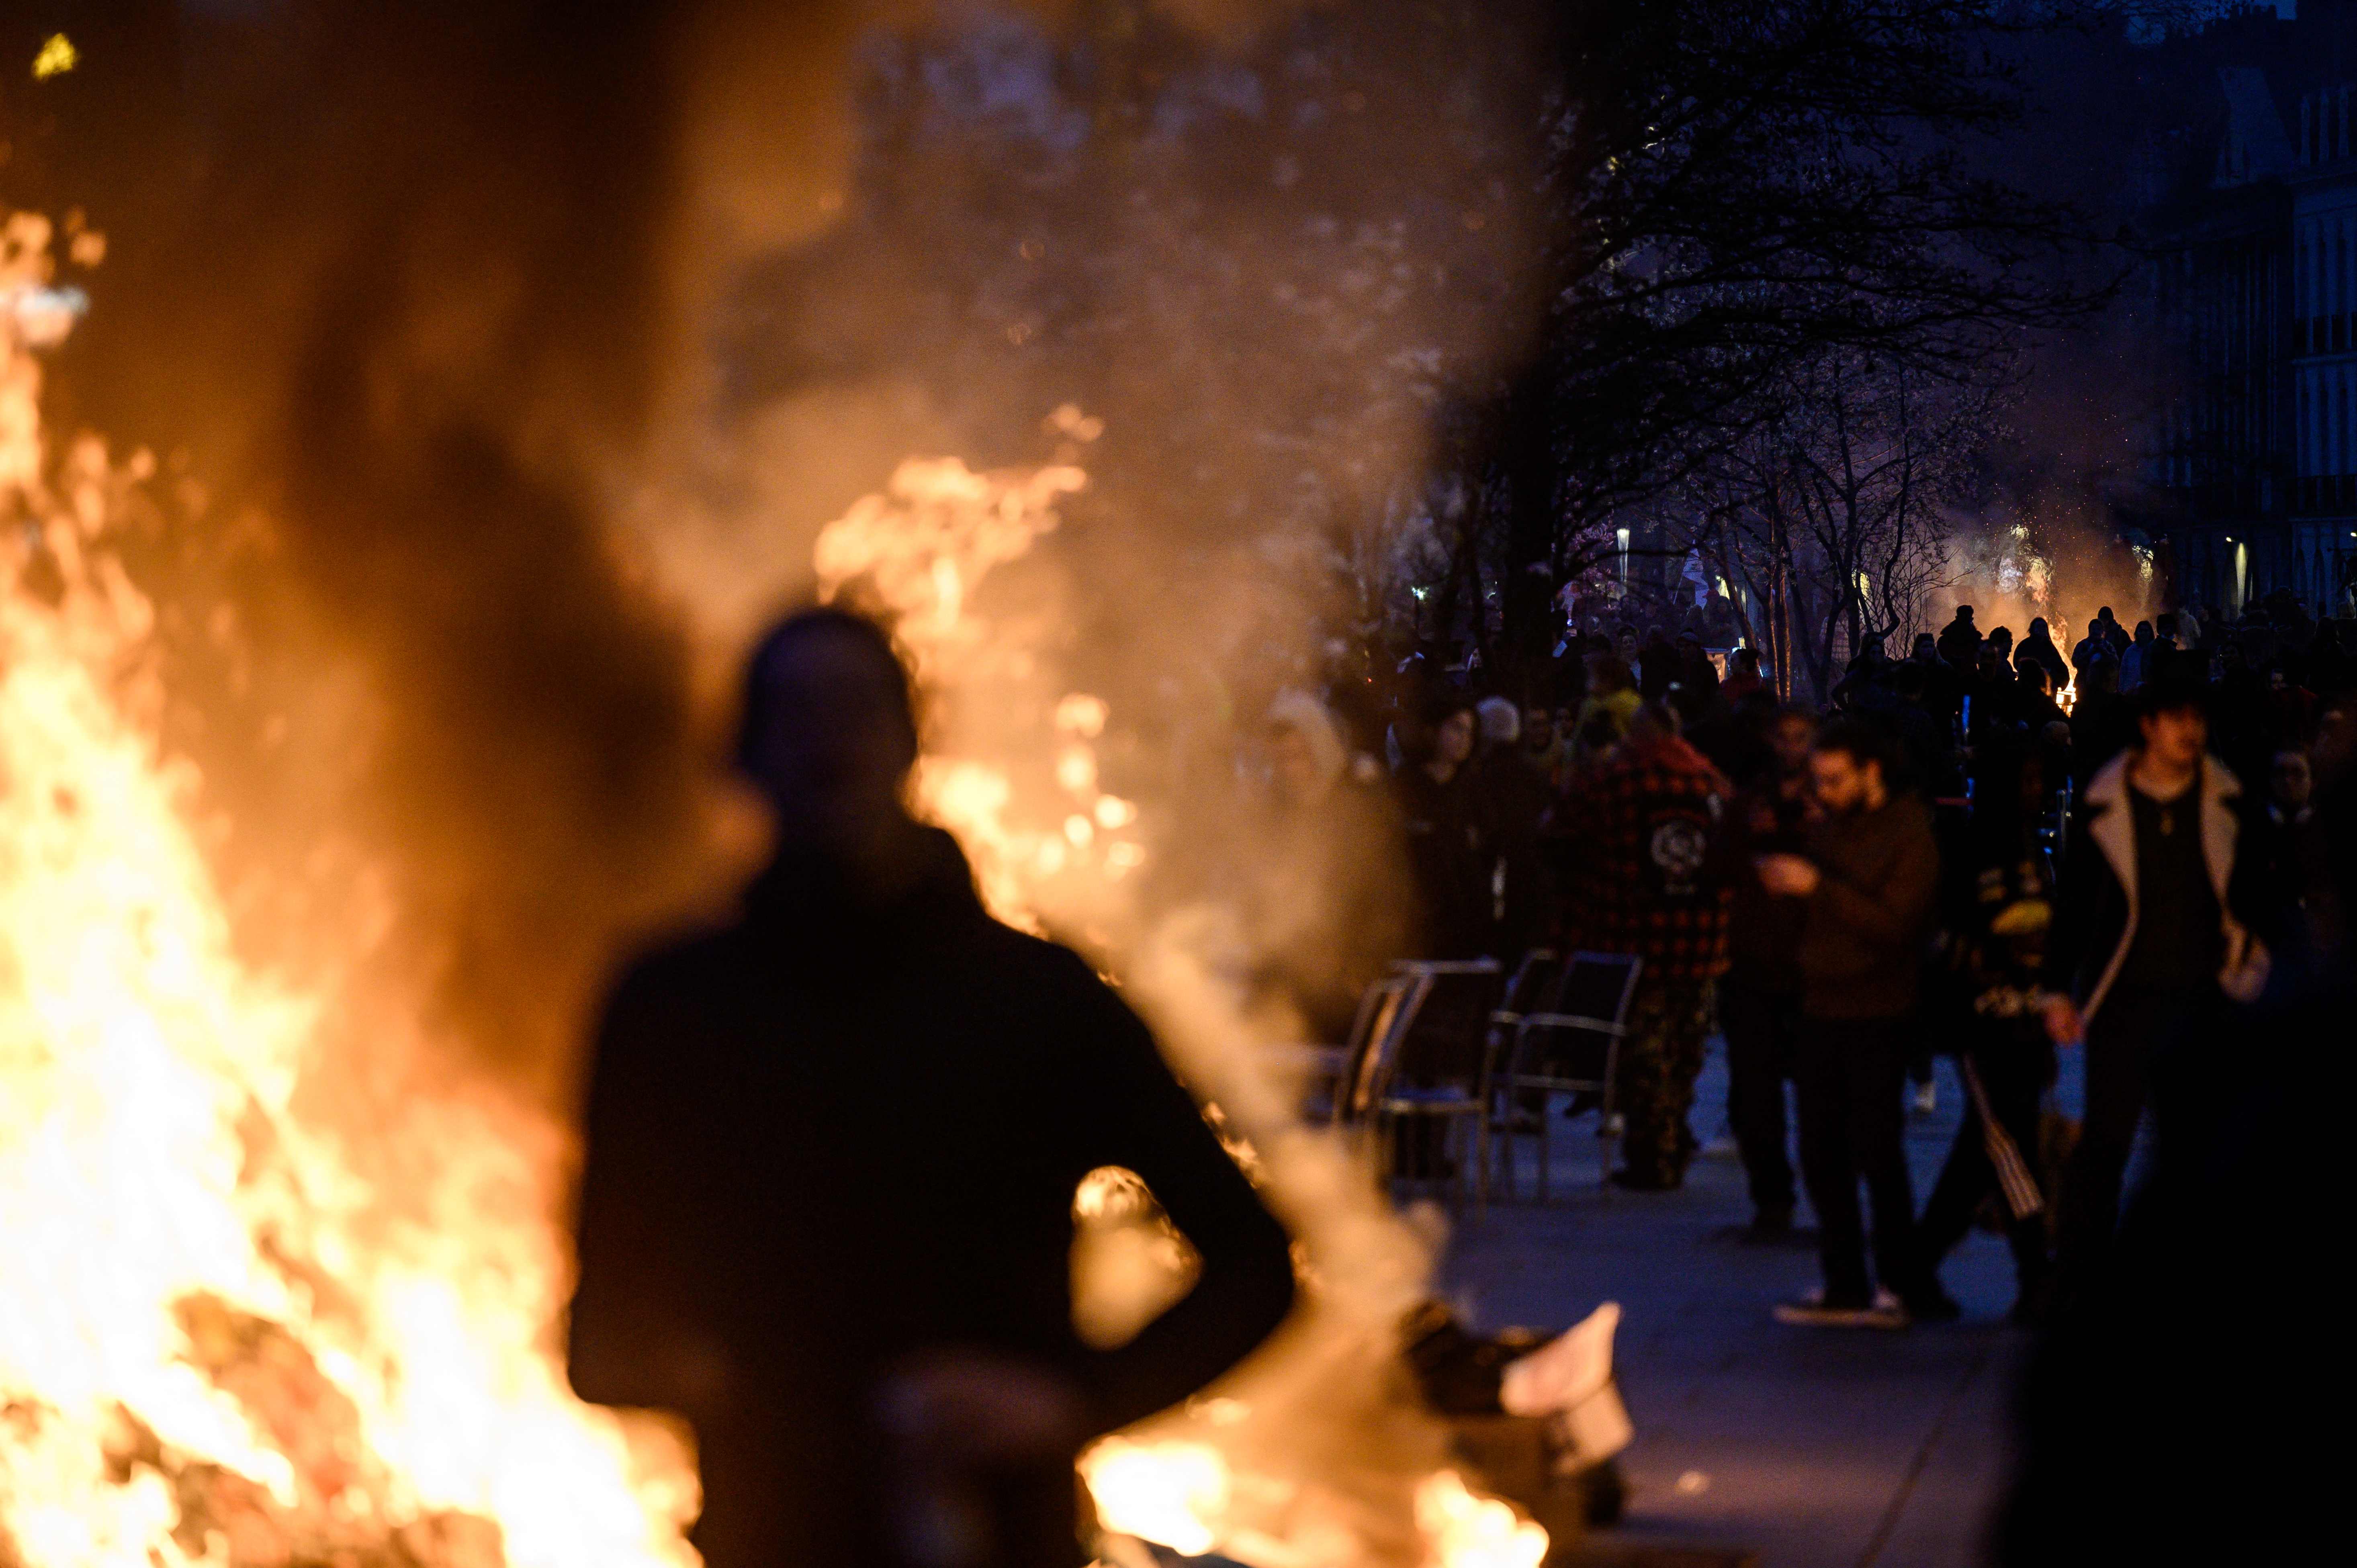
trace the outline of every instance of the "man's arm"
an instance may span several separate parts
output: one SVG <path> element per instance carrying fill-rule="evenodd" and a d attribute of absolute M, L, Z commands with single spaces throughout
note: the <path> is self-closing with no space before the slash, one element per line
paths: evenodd
<path fill-rule="evenodd" d="M 1198 1277 L 1189 1294 L 1123 1347 L 1091 1359 L 1094 1418 L 1107 1430 L 1178 1403 L 1232 1368 L 1272 1333 L 1293 1305 L 1295 1284 L 1288 1238 L 1164 1063 L 1145 1025 L 1074 959 L 1075 981 L 1088 992 L 1071 1051 L 1071 1112 L 1084 1130 L 1082 1144 L 1091 1165 L 1123 1165 L 1140 1176 L 1200 1259 Z"/>

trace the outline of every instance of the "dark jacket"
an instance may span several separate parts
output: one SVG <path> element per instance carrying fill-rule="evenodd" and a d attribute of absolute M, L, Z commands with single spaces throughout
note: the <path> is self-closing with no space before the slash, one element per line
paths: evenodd
<path fill-rule="evenodd" d="M 2136 917 L 2135 821 L 2126 797 L 2128 767 L 2135 754 L 2122 753 L 2096 773 L 2082 797 L 2071 831 L 2047 966 L 2054 983 L 2079 995 L 2083 1013 L 2090 1018 L 2099 1010 L 2130 950 Z M 2251 929 L 2257 926 L 2264 896 L 2255 857 L 2241 854 L 2244 832 L 2239 784 L 2231 769 L 2213 756 L 2205 759 L 2198 784 L 2203 855 L 2223 922 L 2224 950 L 2231 956 L 2242 949 L 2244 961 L 2216 978 L 2241 1000 L 2249 1000 L 2265 980 L 2268 960 L 2262 944 L 2241 945 Z"/>
<path fill-rule="evenodd" d="M 1824 822 L 1811 835 L 1809 855 L 1822 872 L 1819 888 L 1806 902 L 1799 954 L 1803 981 L 1803 1011 L 1811 1017 L 1851 1020 L 1902 1017 L 1915 1006 L 1925 945 L 1936 908 L 1941 864 L 1928 809 L 1912 795 L 1894 795 L 1879 809 Z"/>
<path fill-rule="evenodd" d="M 1770 895 L 1760 885 L 1754 865 L 1755 857 L 1778 853 L 1803 853 L 1806 846 L 1804 790 L 1780 789 L 1781 780 L 1771 770 L 1738 796 L 1730 812 L 1725 861 L 1727 878 L 1733 889 L 1728 928 L 1729 964 L 1727 983 L 1780 996 L 1797 997 L 1802 988 L 1799 951 L 1801 925 L 1790 902 Z"/>
<path fill-rule="evenodd" d="M 1982 636 L 1975 626 L 1959 617 L 1944 627 L 1939 637 L 1937 644 L 1940 654 L 1954 668 L 1967 672 L 1976 665 Z"/>
<path fill-rule="evenodd" d="M 2026 635 L 2014 650 L 2014 664 L 2018 671 L 2033 664 L 2043 667 L 2051 678 L 2054 690 L 2059 693 L 2070 683 L 2072 671 L 2059 648 L 2045 632 Z"/>
<path fill-rule="evenodd" d="M 1446 784 L 1439 782 L 1420 764 L 1413 761 L 1395 778 L 1396 793 L 1418 908 L 1415 956 L 1438 960 L 1466 960 L 1490 951 L 1495 936 L 1491 881 L 1497 856 L 1497 832 L 1491 816 L 1491 800 L 1479 782 L 1477 767 L 1470 761 L 1459 767 Z"/>
<path fill-rule="evenodd" d="M 589 1088 L 569 1359 L 575 1388 L 591 1402 L 678 1410 L 697 1428 L 706 1504 L 694 1539 L 714 1568 L 761 1563 L 892 1564 L 882 1525 L 896 1477 L 878 1421 L 878 1394 L 897 1363 L 930 1348 L 973 1347 L 1025 1359 L 1069 1376 L 1104 1430 L 1181 1401 L 1258 1344 L 1289 1307 L 1293 1284 L 1286 1237 L 1164 1065 L 1146 1027 L 1075 954 L 989 919 L 954 843 L 933 832 L 929 872 L 907 897 L 872 909 L 824 865 L 775 867 L 757 884 L 737 922 L 653 955 L 630 971 L 608 1007 Z M 1202 1259 L 1200 1278 L 1185 1299 L 1119 1350 L 1089 1350 L 1072 1326 L 1070 1262 L 1075 1185 L 1105 1165 L 1137 1172 Z M 1069 1457 L 1001 1481 L 1017 1564 L 1076 1563 Z"/>

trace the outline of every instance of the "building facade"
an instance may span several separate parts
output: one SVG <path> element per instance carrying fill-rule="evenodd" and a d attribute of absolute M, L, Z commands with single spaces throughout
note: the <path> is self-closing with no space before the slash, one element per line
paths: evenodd
<path fill-rule="evenodd" d="M 2296 417 L 2296 476 L 2286 537 L 2285 583 L 2304 601 L 2345 608 L 2357 563 L 2357 138 L 2352 138 L 2357 80 L 2330 83 L 2299 96 L 2295 170 L 2287 181 L 2291 195 L 2295 316 L 2290 349 Z"/>
<path fill-rule="evenodd" d="M 2234 13 L 2201 33 L 2167 43 L 2179 92 L 2155 134 L 2157 168 L 2138 225 L 2147 244 L 2150 305 L 2169 360 L 2152 424 L 2147 481 L 2160 503 L 2137 518 L 2130 535 L 2160 560 L 2177 600 L 2236 615 L 2251 601 L 2285 589 L 2314 613 L 2357 614 L 2357 6 L 2347 0 L 2308 0 L 2299 17 L 2280 17 L 2268 8 Z"/>

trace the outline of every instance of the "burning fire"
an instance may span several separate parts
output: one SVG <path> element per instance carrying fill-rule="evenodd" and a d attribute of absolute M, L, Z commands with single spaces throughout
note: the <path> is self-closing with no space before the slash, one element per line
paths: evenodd
<path fill-rule="evenodd" d="M 682 1532 L 697 1506 L 693 1464 L 663 1430 L 576 1401 L 550 1347 L 567 1280 L 547 1199 L 563 1164 L 560 1132 L 498 1101 L 409 1101 L 379 1119 L 384 1147 L 428 1152 L 426 1186 L 396 1213 L 360 1174 L 359 1152 L 304 1116 L 299 1090 L 321 1078 L 359 1079 L 357 1063 L 333 1061 L 321 1025 L 332 994 L 296 988 L 244 965 L 191 822 L 199 779 L 162 752 L 145 715 L 157 709 L 145 655 L 156 615 L 110 551 L 114 499 L 150 471 L 144 456 L 119 470 L 94 439 L 55 453 L 42 440 L 35 341 L 63 333 L 48 312 L 48 224 L 20 213 L 0 239 L 0 515 L 12 524 L 0 552 L 0 1563 L 33 1568 L 240 1568 L 321 1563 L 407 1568 L 645 1568 L 694 1562 Z M 413 1042 L 392 1028 L 371 1049 L 394 1055 Z"/>
<path fill-rule="evenodd" d="M 144 455 L 118 467 L 94 438 L 56 451 L 43 440 L 37 350 L 70 331 L 73 313 L 51 286 L 47 223 L 18 214 L 0 231 L 0 515 L 14 524 L 0 545 L 0 1563 L 27 1568 L 655 1568 L 694 1562 L 683 1533 L 698 1505 L 693 1461 L 667 1426 L 580 1403 L 566 1389 L 552 1331 L 569 1283 L 554 1205 L 565 1164 L 563 1131 L 491 1094 L 422 1098 L 367 1069 L 425 1052 L 423 1025 L 394 1017 L 362 1049 L 337 1044 L 333 981 L 297 984 L 244 962 L 193 820 L 202 780 L 158 745 L 150 605 L 113 554 L 108 530 L 124 493 L 153 472 Z M 1085 478 L 1073 466 L 993 476 L 917 462 L 821 537 L 815 564 L 830 593 L 859 580 L 894 609 L 925 690 L 948 698 L 916 785 L 921 805 L 965 842 L 994 909 L 1026 925 L 1102 911 L 1148 854 L 1152 815 L 1104 787 L 1098 749 L 1112 718 L 1104 701 L 1059 685 L 1036 633 L 975 613 L 983 578 L 1028 552 Z M 1232 1549 L 1265 1568 L 1398 1563 L 1401 1568 L 1528 1568 L 1544 1534 L 1437 1466 L 1395 1493 L 1414 1538 L 1394 1541 L 1366 1499 L 1272 1475 L 1234 1435 L 1258 1413 L 1230 1399 L 1202 1443 L 1124 1435 L 1092 1450 L 1082 1466 L 1109 1521 L 1181 1549 Z M 1345 1187 L 1344 1167 L 1258 1112 L 1230 1085 L 1230 1107 L 1274 1165 Z M 1389 1340 L 1346 1327 L 1296 1380 L 1342 1388 Z M 307 1112 L 323 1083 L 371 1112 L 330 1123 Z M 393 1195 L 365 1174 L 395 1148 L 416 1184 Z M 1340 1199 L 1364 1237 L 1389 1225 L 1372 1194 Z M 976 727 L 975 693 L 995 700 L 988 736 Z M 1096 430 L 1074 413 L 1058 427 L 1081 442 Z"/>
<path fill-rule="evenodd" d="M 926 744 L 914 782 L 917 808 L 961 839 L 992 912 L 1030 930 L 1117 928 L 1123 879 L 1147 861 L 1151 833 L 1178 827 L 1103 788 L 1098 750 L 1113 719 L 1108 703 L 1058 681 L 1045 631 L 1058 620 L 1034 594 L 1018 609 L 978 610 L 975 596 L 991 571 L 1018 560 L 1061 524 L 1059 506 L 1086 487 L 1086 474 L 1071 461 L 1034 470 L 978 474 L 946 459 L 901 463 L 883 492 L 865 498 L 819 535 L 813 558 L 822 596 L 865 596 L 888 616 L 913 666 L 926 712 Z M 1100 1440 L 1079 1463 L 1104 1528 L 1194 1556 L 1216 1551 L 1262 1568 L 1536 1568 L 1547 1551 L 1547 1532 L 1504 1503 L 1476 1496 L 1452 1468 L 1395 1477 L 1402 1518 L 1395 1530 L 1363 1497 L 1267 1472 L 1243 1429 L 1267 1413 L 1237 1398 L 1201 1400 L 1183 1435 L 1166 1435 L 1159 1425 Z M 1294 1122 L 1288 1099 L 1263 1084 L 1230 1083 L 1258 1110 L 1244 1128 L 1213 1112 L 1240 1160 L 1270 1187 L 1327 1187 L 1309 1207 L 1364 1231 L 1393 1224 L 1379 1195 L 1340 1197 L 1335 1189 L 1365 1177 Z M 1390 1317 L 1347 1327 L 1292 1370 L 1300 1385 L 1358 1377 L 1378 1381 L 1397 1308 Z M 1177 970 L 1200 1024 L 1236 1033 L 1206 976 L 1127 953 L 1132 967 L 1159 971 L 1166 990 Z M 1072 456 L 1103 427 L 1068 406 L 1047 421 Z M 1262 1152 L 1275 1153 L 1286 1177 L 1275 1176 Z M 1110 1201 L 1083 1188 L 1082 1209 Z"/>

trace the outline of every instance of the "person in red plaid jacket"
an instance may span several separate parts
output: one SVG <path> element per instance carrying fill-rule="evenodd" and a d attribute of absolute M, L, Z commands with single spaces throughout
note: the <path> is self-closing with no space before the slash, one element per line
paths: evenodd
<path fill-rule="evenodd" d="M 1635 954 L 1643 961 L 1616 1076 L 1616 1098 L 1625 1122 L 1622 1167 L 1613 1180 L 1635 1190 L 1663 1190 L 1679 1186 L 1695 1144 L 1687 1119 L 1709 1024 L 1714 980 L 1727 968 L 1727 929 L 1732 890 L 1716 850 L 1731 787 L 1703 756 L 1678 736 L 1675 715 L 1658 703 L 1642 709 L 1629 733 L 1577 787 L 1561 842 L 1570 863 L 1565 933 L 1572 949 Z"/>

